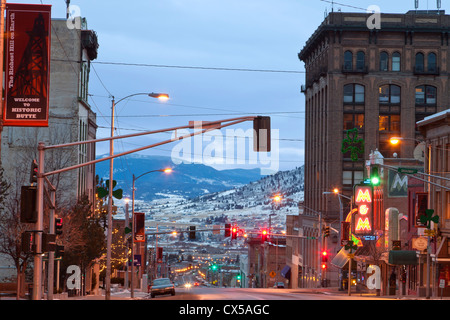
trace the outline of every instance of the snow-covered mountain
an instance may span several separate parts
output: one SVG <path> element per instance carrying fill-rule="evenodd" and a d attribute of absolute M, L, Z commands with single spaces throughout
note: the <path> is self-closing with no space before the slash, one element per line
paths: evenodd
<path fill-rule="evenodd" d="M 226 221 L 239 223 L 241 227 L 249 229 L 268 224 L 269 216 L 273 227 L 279 225 L 283 229 L 287 214 L 298 214 L 298 202 L 303 201 L 304 179 L 304 166 L 292 170 L 281 171 L 269 176 L 261 177 L 259 169 L 246 170 L 242 169 L 225 170 L 219 171 L 209 166 L 198 164 L 182 164 L 174 166 L 170 158 L 150 156 L 133 156 L 119 162 L 115 161 L 114 180 L 118 181 L 118 187 L 123 188 L 125 195 L 131 195 L 132 179 L 133 173 L 137 176 L 151 170 L 155 170 L 169 166 L 175 170 L 169 175 L 158 172 L 147 174 L 136 180 L 135 212 L 144 212 L 149 223 L 153 222 L 162 225 L 195 225 L 222 224 Z M 109 161 L 98 163 L 96 168 L 98 176 L 108 179 L 109 173 Z M 273 198 L 277 194 L 281 196 L 281 202 L 275 202 Z M 115 203 L 122 209 L 125 205 L 122 200 Z"/>
<path fill-rule="evenodd" d="M 272 226 L 284 227 L 286 214 L 298 214 L 298 203 L 303 200 L 304 182 L 304 166 L 292 170 L 279 172 L 273 175 L 267 176 L 243 186 L 237 187 L 224 191 L 211 193 L 188 199 L 174 198 L 155 201 L 149 204 L 140 204 L 140 210 L 149 213 L 150 219 L 160 222 L 167 222 L 204 225 L 209 224 L 221 224 L 226 221 L 235 221 L 242 227 L 250 229 L 267 224 L 271 215 Z M 282 200 L 278 203 L 272 198 L 277 194 L 281 195 Z"/>
<path fill-rule="evenodd" d="M 259 169 L 243 169 L 217 170 L 209 166 L 201 164 L 181 164 L 175 165 L 170 157 L 138 155 L 129 155 L 122 158 L 117 158 L 114 162 L 114 170 L 113 179 L 117 181 L 117 188 L 123 189 L 126 196 L 131 197 L 132 188 L 133 174 L 138 177 L 135 182 L 136 190 L 135 200 L 150 201 L 163 198 L 177 196 L 184 198 L 194 198 L 201 195 L 222 191 L 237 187 L 243 186 L 262 177 Z M 96 174 L 104 180 L 109 179 L 109 161 L 103 161 L 96 164 Z M 160 172 L 144 173 L 154 170 L 164 169 L 170 166 L 174 171 L 169 174 Z"/>

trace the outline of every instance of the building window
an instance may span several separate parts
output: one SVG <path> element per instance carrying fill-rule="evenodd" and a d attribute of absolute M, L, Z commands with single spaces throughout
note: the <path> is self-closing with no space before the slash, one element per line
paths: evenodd
<path fill-rule="evenodd" d="M 399 52 L 394 52 L 392 56 L 392 71 L 401 71 L 401 57 Z"/>
<path fill-rule="evenodd" d="M 363 71 L 365 68 L 365 53 L 363 51 L 359 51 L 357 54 L 356 67 L 357 71 Z"/>
<path fill-rule="evenodd" d="M 349 185 L 354 186 L 355 184 L 359 184 L 364 178 L 363 171 L 343 171 L 342 182 L 343 185 Z"/>
<path fill-rule="evenodd" d="M 353 70 L 353 55 L 351 51 L 346 51 L 344 54 L 344 70 Z"/>
<path fill-rule="evenodd" d="M 389 57 L 387 52 L 381 52 L 380 57 L 380 71 L 388 71 L 388 63 Z"/>
<path fill-rule="evenodd" d="M 379 131 L 398 132 L 400 132 L 400 115 L 396 114 L 391 114 L 393 115 L 379 115 Z"/>
<path fill-rule="evenodd" d="M 384 85 L 379 88 L 379 103 L 382 104 L 399 104 L 401 101 L 401 89 L 399 86 L 395 85 Z"/>
<path fill-rule="evenodd" d="M 344 103 L 364 103 L 365 99 L 365 91 L 364 86 L 357 84 L 348 84 L 344 86 Z"/>
<path fill-rule="evenodd" d="M 435 73 L 437 70 L 437 63 L 436 54 L 434 53 L 429 53 L 428 56 L 427 60 L 428 64 L 427 68 L 428 72 Z"/>
<path fill-rule="evenodd" d="M 437 88 L 433 86 L 423 85 L 421 86 L 416 87 L 415 92 L 415 101 L 416 105 L 436 105 L 437 99 Z"/>
<path fill-rule="evenodd" d="M 349 114 L 344 114 L 344 130 L 350 130 L 355 128 L 359 128 L 357 129 L 362 130 L 364 127 L 364 114 L 353 114 L 347 113 Z"/>
<path fill-rule="evenodd" d="M 448 191 L 447 190 L 446 195 L 447 200 L 445 206 L 446 206 L 445 211 L 446 209 L 446 218 L 447 220 L 450 219 L 450 191 Z"/>
<path fill-rule="evenodd" d="M 420 52 L 416 54 L 415 61 L 415 71 L 418 72 L 424 72 L 425 68 L 424 67 L 424 57 L 423 53 L 420 53 Z"/>

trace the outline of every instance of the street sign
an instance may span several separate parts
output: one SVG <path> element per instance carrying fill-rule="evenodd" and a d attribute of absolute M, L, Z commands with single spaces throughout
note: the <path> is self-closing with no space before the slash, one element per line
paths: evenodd
<path fill-rule="evenodd" d="M 442 278 L 440 279 L 439 280 L 439 288 L 444 289 L 446 285 L 446 280 Z"/>
<path fill-rule="evenodd" d="M 427 247 L 427 239 L 422 237 L 417 237 L 419 238 L 413 238 L 412 241 L 412 246 L 413 248 L 418 250 L 421 251 L 425 250 Z"/>
<path fill-rule="evenodd" d="M 424 233 L 425 235 L 430 237 L 435 236 L 435 230 L 427 229 L 423 231 L 425 232 Z"/>
<path fill-rule="evenodd" d="M 270 277 L 273 278 L 276 276 L 276 272 L 275 271 L 271 271 L 269 274 Z"/>
<path fill-rule="evenodd" d="M 418 169 L 412 168 L 405 168 L 399 167 L 398 170 L 399 173 L 406 174 L 416 174 L 418 171 Z"/>

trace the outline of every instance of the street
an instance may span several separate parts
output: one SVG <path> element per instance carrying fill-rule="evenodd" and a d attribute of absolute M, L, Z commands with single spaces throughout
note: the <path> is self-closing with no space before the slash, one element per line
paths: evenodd
<path fill-rule="evenodd" d="M 162 296 L 158 296 L 152 300 L 156 299 L 161 300 L 371 300 L 375 299 L 379 300 L 387 298 L 381 297 L 376 297 L 372 295 L 355 293 L 350 296 L 344 292 L 339 293 L 335 290 L 296 289 L 254 288 L 224 288 L 202 287 L 194 287 L 189 289 L 183 288 L 177 288 L 175 296 L 166 295 Z"/>

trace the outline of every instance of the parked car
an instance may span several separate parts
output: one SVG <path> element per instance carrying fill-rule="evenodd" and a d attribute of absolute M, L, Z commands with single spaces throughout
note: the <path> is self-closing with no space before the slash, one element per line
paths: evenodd
<path fill-rule="evenodd" d="M 285 286 L 283 282 L 275 282 L 274 287 L 275 288 L 284 288 Z"/>
<path fill-rule="evenodd" d="M 175 295 L 175 287 L 174 285 L 169 278 L 160 278 L 153 280 L 152 286 L 149 286 L 148 291 L 152 299 L 156 296 L 155 295 L 171 294 L 172 296 Z"/>

